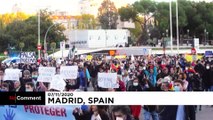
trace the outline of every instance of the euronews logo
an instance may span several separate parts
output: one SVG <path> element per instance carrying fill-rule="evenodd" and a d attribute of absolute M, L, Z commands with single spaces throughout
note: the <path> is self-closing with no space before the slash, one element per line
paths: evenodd
<path fill-rule="evenodd" d="M 22 101 L 27 101 L 25 100 L 30 101 L 35 101 L 42 100 L 42 97 L 40 96 L 35 97 L 29 96 L 28 97 L 24 96 L 9 96 L 9 100 L 13 100 L 17 101 L 15 100 Z"/>

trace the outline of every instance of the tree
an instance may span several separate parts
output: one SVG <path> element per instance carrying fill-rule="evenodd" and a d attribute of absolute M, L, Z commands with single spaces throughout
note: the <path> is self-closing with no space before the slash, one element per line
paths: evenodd
<path fill-rule="evenodd" d="M 141 1 L 137 1 L 132 5 L 128 5 L 127 7 L 123 7 L 120 9 L 119 10 L 119 15 L 121 16 L 121 20 L 123 21 L 127 21 L 131 19 L 134 21 L 136 21 L 141 24 L 140 25 L 143 32 L 142 31 L 141 36 L 138 42 L 140 44 L 147 44 L 148 36 L 147 27 L 150 23 L 149 22 L 153 17 L 156 11 L 156 3 L 150 0 L 139 0 Z M 141 20 L 139 16 L 143 15 L 143 20 Z"/>
<path fill-rule="evenodd" d="M 117 27 L 118 13 L 116 8 L 114 4 L 114 2 L 112 2 L 109 0 L 104 0 L 101 5 L 99 9 L 97 10 L 99 10 L 98 14 L 98 18 L 102 28 L 105 29 L 116 29 Z"/>
<path fill-rule="evenodd" d="M 94 15 L 86 14 L 82 14 L 81 16 L 81 20 L 83 24 L 84 24 L 87 29 L 94 29 L 96 26 L 96 21 Z"/>
<path fill-rule="evenodd" d="M 1 33 L 0 31 L 0 39 L 1 45 L 0 50 L 2 51 L 7 48 L 8 45 L 12 46 L 19 47 L 19 43 L 21 42 L 25 43 L 25 50 L 30 51 L 34 51 L 37 49 L 38 39 L 38 17 L 34 15 L 25 20 L 15 20 L 10 23 L 7 24 L 2 31 Z M 67 40 L 63 32 L 65 30 L 64 26 L 58 24 L 53 27 L 52 27 L 48 33 L 47 37 L 47 44 L 50 49 L 50 44 L 48 44 L 48 43 L 55 42 L 59 42 L 65 40 Z M 41 35 L 40 33 L 41 38 L 41 42 L 42 44 L 47 30 L 47 29 L 54 24 L 52 20 L 50 18 L 51 12 L 49 12 L 46 10 L 41 10 Z"/>
<path fill-rule="evenodd" d="M 19 43 L 19 47 L 21 50 L 22 53 L 22 50 L 25 46 L 26 45 L 22 42 Z"/>
<path fill-rule="evenodd" d="M 50 47 L 51 45 L 51 49 L 53 52 L 53 58 L 54 56 L 54 52 L 56 48 L 56 43 L 55 42 L 51 42 Z"/>
<path fill-rule="evenodd" d="M 22 21 L 28 19 L 30 16 L 22 12 L 19 12 L 15 13 L 8 13 L 0 15 L 0 19 L 2 20 L 4 25 L 7 25 L 13 22 L 14 21 L 21 20 Z"/>

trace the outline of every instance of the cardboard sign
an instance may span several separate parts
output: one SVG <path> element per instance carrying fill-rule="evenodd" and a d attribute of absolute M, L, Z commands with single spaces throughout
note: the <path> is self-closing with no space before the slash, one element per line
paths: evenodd
<path fill-rule="evenodd" d="M 36 59 L 36 53 L 34 52 L 21 52 L 20 55 L 20 62 L 23 63 L 36 63 L 37 62 Z"/>
<path fill-rule="evenodd" d="M 3 80 L 12 80 L 19 81 L 21 70 L 17 69 L 6 69 L 5 71 L 5 75 Z"/>
<path fill-rule="evenodd" d="M 63 79 L 76 79 L 78 74 L 78 66 L 62 66 L 60 69 L 60 73 Z"/>
<path fill-rule="evenodd" d="M 52 80 L 50 84 L 50 89 L 53 89 L 62 91 L 66 88 L 65 87 L 66 84 L 61 75 L 54 75 L 52 78 Z"/>
<path fill-rule="evenodd" d="M 119 84 L 117 82 L 117 73 L 98 73 L 98 86 L 104 88 L 119 88 Z"/>
<path fill-rule="evenodd" d="M 54 67 L 39 67 L 39 74 L 38 81 L 41 82 L 51 82 L 52 81 L 52 77 L 54 76 L 56 72 L 56 68 Z"/>

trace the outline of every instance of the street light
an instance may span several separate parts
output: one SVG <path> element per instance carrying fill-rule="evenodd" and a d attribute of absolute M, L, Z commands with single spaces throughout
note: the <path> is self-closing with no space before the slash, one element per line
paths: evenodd
<path fill-rule="evenodd" d="M 162 44 L 164 56 L 165 56 L 165 44 L 164 37 L 165 33 L 162 33 L 163 39 Z"/>
<path fill-rule="evenodd" d="M 191 30 L 187 29 L 187 37 L 189 40 L 189 31 Z"/>
<path fill-rule="evenodd" d="M 40 46 L 40 10 L 39 8 L 38 17 L 38 46 Z M 40 63 L 41 58 L 41 54 L 40 56 L 41 52 L 39 48 L 38 50 L 38 60 Z"/>
<path fill-rule="evenodd" d="M 206 40 L 207 38 L 206 42 L 207 40 L 207 46 L 208 44 L 208 36 L 209 32 L 206 32 L 207 36 Z"/>
<path fill-rule="evenodd" d="M 187 29 L 187 47 L 189 43 L 189 29 Z"/>
<path fill-rule="evenodd" d="M 166 35 L 168 38 L 168 29 L 166 29 Z"/>
<path fill-rule="evenodd" d="M 204 45 L 206 45 L 206 29 L 204 29 Z"/>

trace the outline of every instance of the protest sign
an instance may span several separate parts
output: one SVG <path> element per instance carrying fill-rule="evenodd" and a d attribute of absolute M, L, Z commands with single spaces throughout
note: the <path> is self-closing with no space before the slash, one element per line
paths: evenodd
<path fill-rule="evenodd" d="M 34 52 L 21 52 L 20 55 L 20 62 L 23 63 L 36 63 L 37 62 L 36 59 L 36 53 Z"/>
<path fill-rule="evenodd" d="M 78 74 L 78 66 L 62 66 L 60 69 L 60 75 L 61 75 L 63 79 L 76 79 Z"/>
<path fill-rule="evenodd" d="M 66 85 L 66 84 L 62 77 L 60 76 L 62 75 L 54 75 L 52 78 L 52 80 L 50 84 L 50 89 L 53 89 L 63 91 Z"/>
<path fill-rule="evenodd" d="M 56 72 L 56 68 L 54 67 L 39 67 L 39 74 L 38 81 L 41 82 L 51 82 L 52 81 L 52 77 L 54 76 Z"/>
<path fill-rule="evenodd" d="M 104 88 L 119 88 L 119 86 L 117 82 L 117 73 L 98 73 L 98 86 Z"/>
<path fill-rule="evenodd" d="M 6 69 L 5 72 L 4 80 L 12 80 L 19 81 L 20 75 L 21 70 L 17 69 Z"/>
<path fill-rule="evenodd" d="M 106 60 L 111 60 L 112 58 L 112 56 L 106 56 Z"/>
<path fill-rule="evenodd" d="M 33 105 L 17 105 L 19 106 L 14 105 L 8 106 L 10 105 L 3 105 L 5 106 L 0 106 L 0 120 L 75 120 L 74 116 L 72 114 L 73 110 L 77 107 L 79 108 L 81 106 L 51 106 Z"/>

